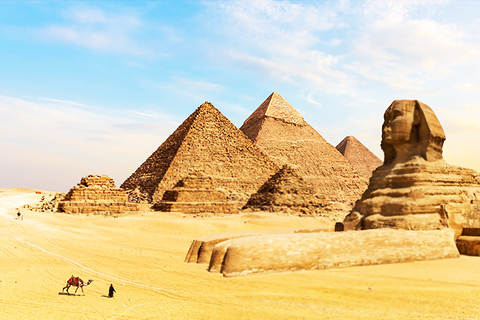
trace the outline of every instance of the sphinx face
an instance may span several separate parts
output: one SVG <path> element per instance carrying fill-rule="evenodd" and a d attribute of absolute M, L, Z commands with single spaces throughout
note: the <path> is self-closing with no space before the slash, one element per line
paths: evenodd
<path fill-rule="evenodd" d="M 398 102 L 394 102 L 386 111 L 384 115 L 384 122 L 382 128 L 382 140 L 394 146 L 400 144 L 409 142 L 414 120 L 414 116 L 415 104 L 408 101 L 404 102 L 400 101 Z"/>

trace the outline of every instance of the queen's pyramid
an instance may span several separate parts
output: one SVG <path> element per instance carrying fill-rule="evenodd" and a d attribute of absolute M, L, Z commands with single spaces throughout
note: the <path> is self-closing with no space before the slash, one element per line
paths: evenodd
<path fill-rule="evenodd" d="M 216 187 L 224 189 L 230 199 L 245 203 L 248 199 L 249 195 L 253 193 L 277 171 L 278 167 L 247 137 L 210 103 L 206 102 L 193 112 L 137 170 L 123 183 L 121 187 L 128 190 L 138 189 L 142 193 L 147 193 L 154 203 L 162 200 L 163 195 L 167 189 L 172 189 L 178 181 L 186 177 L 191 173 L 199 173 L 212 178 L 215 183 Z"/>
<path fill-rule="evenodd" d="M 335 147 L 339 152 L 343 154 L 346 159 L 350 162 L 359 174 L 363 176 L 368 179 L 372 176 L 372 172 L 378 167 L 384 163 L 381 160 L 359 141 L 355 137 L 351 136 L 347 136 Z"/>
<path fill-rule="evenodd" d="M 341 153 L 330 144 L 304 120 L 300 113 L 296 110 L 275 91 L 249 116 L 240 129 L 267 155 L 279 166 L 288 165 L 294 169 L 302 178 L 314 187 L 317 194 L 324 197 L 328 200 L 343 202 L 353 202 L 359 198 L 367 186 L 367 180 L 359 175 Z"/>

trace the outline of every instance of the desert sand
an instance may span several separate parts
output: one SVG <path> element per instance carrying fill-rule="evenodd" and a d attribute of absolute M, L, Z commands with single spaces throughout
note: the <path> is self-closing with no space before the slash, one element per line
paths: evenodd
<path fill-rule="evenodd" d="M 196 217 L 180 213 L 142 212 L 134 215 L 106 216 L 37 212 L 22 208 L 23 220 L 16 219 L 16 207 L 38 204 L 43 194 L 49 199 L 53 192 L 38 194 L 31 190 L 19 189 L 0 189 L 0 319 L 480 319 L 480 257 L 461 256 L 461 258 L 386 265 L 226 278 L 219 274 L 206 271 L 207 265 L 185 263 L 184 259 L 192 240 L 208 234 L 231 232 L 302 228 L 333 228 L 335 218 L 309 218 L 267 213 L 250 213 Z M 76 295 L 61 294 L 62 289 L 71 275 L 79 276 L 85 281 L 93 279 L 93 283 L 84 288 L 85 296 L 79 290 Z M 113 299 L 106 297 L 111 282 L 117 291 Z"/>

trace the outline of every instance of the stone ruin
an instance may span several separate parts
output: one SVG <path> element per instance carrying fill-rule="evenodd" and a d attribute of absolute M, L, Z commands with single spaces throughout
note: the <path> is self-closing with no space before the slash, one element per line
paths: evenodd
<path fill-rule="evenodd" d="M 209 212 L 214 213 L 220 212 L 225 213 L 238 213 L 238 202 L 227 202 L 227 194 L 225 191 L 215 187 L 215 183 L 211 177 L 204 176 L 202 173 L 191 173 L 185 178 L 181 180 L 175 185 L 173 189 L 166 190 L 161 201 L 155 204 L 155 209 L 166 212 L 201 213 Z"/>
<path fill-rule="evenodd" d="M 247 137 L 210 103 L 206 102 L 193 112 L 137 170 L 120 186 L 129 192 L 136 191 L 146 195 L 152 203 L 159 203 L 160 207 L 171 200 L 168 194 L 179 194 L 175 186 L 190 174 L 201 174 L 215 181 L 215 186 L 226 192 L 228 200 L 241 207 L 247 202 L 249 197 L 277 171 L 278 167 Z M 211 204 L 210 196 L 214 193 L 208 192 L 197 192 L 195 198 L 196 203 L 205 202 Z M 211 208 L 220 210 L 227 207 L 223 205 Z M 195 194 L 190 191 L 189 196 Z M 187 194 L 185 190 L 181 194 Z"/>
<path fill-rule="evenodd" d="M 443 160 L 442 151 L 445 135 L 441 125 L 431 108 L 416 100 L 397 100 L 392 103 L 385 113 L 385 119 L 382 129 L 382 139 L 381 146 L 385 155 L 384 165 L 374 171 L 368 188 L 344 221 L 346 229 L 362 229 L 393 228 L 415 230 L 433 230 L 449 227 L 455 229 L 459 236 L 464 228 L 480 228 L 479 204 L 480 198 L 480 173 L 470 169 L 449 165 Z"/>
<path fill-rule="evenodd" d="M 449 228 L 453 229 L 461 253 L 480 255 L 480 249 L 474 249 L 480 242 L 480 194 L 480 173 L 474 170 L 447 164 L 443 159 L 442 152 L 443 144 L 446 138 L 442 126 L 430 107 L 416 100 L 398 100 L 393 102 L 385 112 L 381 146 L 385 155 L 384 165 L 374 171 L 368 188 L 344 222 L 346 229 L 364 229 L 391 228 L 415 230 L 427 230 Z"/>
<path fill-rule="evenodd" d="M 276 173 L 254 194 L 250 198 L 244 208 L 273 212 L 299 213 L 305 215 L 321 214 L 325 213 L 327 201 L 322 197 L 316 194 L 315 189 L 310 185 L 291 168 L 285 165 Z"/>
<path fill-rule="evenodd" d="M 89 175 L 85 177 L 65 195 L 64 199 L 58 203 L 58 211 L 68 213 L 113 215 L 131 212 L 138 211 L 138 205 L 134 203 L 128 202 L 127 195 L 123 189 L 116 188 L 113 180 L 105 175 Z"/>
<path fill-rule="evenodd" d="M 302 115 L 278 94 L 274 92 L 246 119 L 240 129 L 268 156 L 280 167 L 287 165 L 294 169 L 296 173 L 314 188 L 316 194 L 325 199 L 324 202 L 335 202 L 344 204 L 346 213 L 353 207 L 354 201 L 358 199 L 367 187 L 368 180 L 361 176 L 337 149 L 326 141 L 320 134 L 303 119 Z"/>
<path fill-rule="evenodd" d="M 382 146 L 385 156 L 384 164 L 374 171 L 367 190 L 344 221 L 345 229 L 359 231 L 298 233 L 251 235 L 226 239 L 225 235 L 212 236 L 201 241 L 194 241 L 187 256 L 189 262 L 194 262 L 194 256 L 203 257 L 196 262 L 208 260 L 200 248 L 208 248 L 209 271 L 220 272 L 225 276 L 232 276 L 263 272 L 307 270 L 458 257 L 460 253 L 480 256 L 480 173 L 473 170 L 450 165 L 443 160 L 442 151 L 445 135 L 440 123 L 430 107 L 416 100 L 399 100 L 392 103 L 385 113 L 385 119 L 382 129 Z"/>
<path fill-rule="evenodd" d="M 381 160 L 353 136 L 347 136 L 335 147 L 352 165 L 357 172 L 366 179 L 370 179 L 374 170 L 383 164 Z"/>

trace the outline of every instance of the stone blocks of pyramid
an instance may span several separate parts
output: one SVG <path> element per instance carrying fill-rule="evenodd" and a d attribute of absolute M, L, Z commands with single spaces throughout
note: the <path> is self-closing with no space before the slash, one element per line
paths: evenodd
<path fill-rule="evenodd" d="M 373 170 L 382 165 L 384 161 L 382 161 L 359 141 L 355 137 L 351 136 L 346 136 L 335 148 L 351 163 L 355 170 L 365 178 L 369 179 L 372 175 Z"/>
<path fill-rule="evenodd" d="M 294 169 L 304 180 L 313 186 L 317 194 L 330 201 L 347 202 L 353 202 L 359 198 L 367 186 L 367 180 L 356 172 L 352 166 L 338 150 L 330 144 L 312 127 L 304 120 L 300 113 L 296 110 L 275 91 L 249 116 L 240 129 L 267 155 L 279 166 L 288 165 Z"/>
<path fill-rule="evenodd" d="M 65 196 L 63 200 L 59 202 L 58 208 L 60 212 L 73 213 L 112 215 L 127 212 L 138 211 L 138 204 L 127 202 L 127 195 L 123 189 L 116 188 L 113 180 L 105 175 L 89 175 L 82 178 L 80 182 L 69 191 Z"/>
<path fill-rule="evenodd" d="M 325 211 L 325 199 L 321 199 L 316 193 L 313 187 L 309 184 L 292 169 L 289 166 L 285 165 L 264 184 L 260 188 L 256 193 L 251 196 L 245 207 L 255 209 L 274 212 L 280 211 L 289 212 L 298 212 L 304 214 L 310 214 L 319 213 Z"/>
<path fill-rule="evenodd" d="M 138 190 L 143 193 L 147 193 L 153 203 L 161 201 L 166 190 L 170 190 L 180 181 L 192 173 L 198 172 L 210 177 L 215 181 L 217 187 L 225 190 L 230 200 L 238 201 L 240 205 L 245 204 L 249 197 L 278 170 L 278 166 L 263 153 L 259 148 L 210 103 L 206 102 L 196 109 L 132 175 L 120 187 L 127 190 Z"/>

